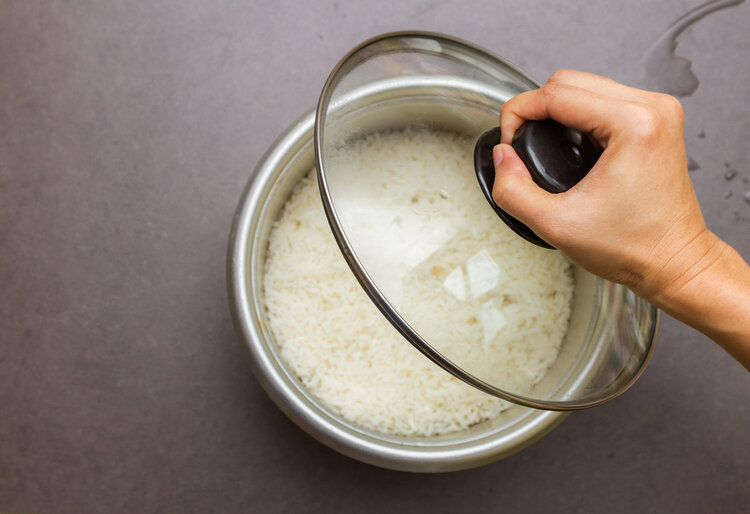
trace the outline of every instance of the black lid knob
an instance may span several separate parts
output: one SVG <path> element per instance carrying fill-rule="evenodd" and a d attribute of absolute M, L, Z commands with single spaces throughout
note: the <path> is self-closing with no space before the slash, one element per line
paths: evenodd
<path fill-rule="evenodd" d="M 515 133 L 512 145 L 517 153 L 528 169 L 534 182 L 548 192 L 559 193 L 566 191 L 582 180 L 594 165 L 601 154 L 600 148 L 587 135 L 551 120 L 528 121 Z M 492 197 L 495 172 L 491 150 L 500 142 L 500 127 L 495 127 L 482 134 L 475 145 L 474 159 L 475 169 L 481 190 L 492 207 L 505 223 L 519 235 L 530 242 L 546 248 L 554 248 L 538 236 L 527 226 L 498 207 Z"/>

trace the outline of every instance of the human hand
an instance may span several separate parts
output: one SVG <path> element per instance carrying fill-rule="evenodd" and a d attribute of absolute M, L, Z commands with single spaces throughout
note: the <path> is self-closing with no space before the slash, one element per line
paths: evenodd
<path fill-rule="evenodd" d="M 750 371 L 750 267 L 739 254 L 707 229 L 688 173 L 683 132 L 683 111 L 675 97 L 628 87 L 603 77 L 575 71 L 558 71 L 541 88 L 520 94 L 504 104 L 500 120 L 502 143 L 493 150 L 496 172 L 492 197 L 500 207 L 530 227 L 539 236 L 566 254 L 580 266 L 606 279 L 626 285 L 637 294 L 712 338 Z M 605 150 L 585 178 L 565 193 L 551 194 L 537 186 L 510 144 L 515 132 L 526 120 L 548 118 L 590 134 Z"/>
<path fill-rule="evenodd" d="M 565 253 L 580 266 L 609 280 L 624 284 L 646 298 L 653 297 L 667 287 L 679 287 L 711 262 L 721 242 L 707 229 L 688 173 L 683 132 L 683 113 L 680 103 L 672 96 L 638 90 L 592 74 L 563 70 L 555 73 L 542 88 L 522 93 L 503 105 L 500 121 L 502 142 L 494 151 L 496 170 L 493 198 L 500 207 L 532 228 L 540 237 Z M 515 132 L 526 120 L 548 118 L 590 134 L 605 149 L 597 163 L 581 182 L 565 193 L 551 194 L 536 185 L 510 144 Z"/>

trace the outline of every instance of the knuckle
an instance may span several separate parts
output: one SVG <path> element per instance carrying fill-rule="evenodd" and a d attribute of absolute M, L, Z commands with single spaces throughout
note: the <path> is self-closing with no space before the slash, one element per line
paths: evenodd
<path fill-rule="evenodd" d="M 500 112 L 501 118 L 507 115 L 511 110 L 511 106 L 512 98 L 504 103 L 503 104 L 500 109 Z"/>
<path fill-rule="evenodd" d="M 522 173 L 518 169 L 510 168 L 496 174 L 495 181 L 493 185 L 492 194 L 493 199 L 498 206 L 505 209 L 515 210 L 519 198 L 524 196 L 518 193 L 523 187 Z"/>
<path fill-rule="evenodd" d="M 574 77 L 576 73 L 575 71 L 568 69 L 559 69 L 552 74 L 549 78 L 547 83 L 558 83 L 562 82 L 563 83 L 571 81 Z"/>
<path fill-rule="evenodd" d="M 670 118 L 680 122 L 684 120 L 684 111 L 681 102 L 674 96 L 666 94 L 660 94 L 658 98 L 659 103 Z"/>
<path fill-rule="evenodd" d="M 505 174 L 497 176 L 493 185 L 492 194 L 493 199 L 498 206 L 502 208 L 507 205 L 507 201 L 510 196 L 509 189 L 511 189 L 512 176 Z"/>
<path fill-rule="evenodd" d="M 501 119 L 507 118 L 509 116 L 515 115 L 517 106 L 522 102 L 518 97 L 518 96 L 511 98 L 502 104 L 500 111 L 500 115 Z"/>
<path fill-rule="evenodd" d="M 541 90 L 544 95 L 549 101 L 553 101 L 561 96 L 566 90 L 568 86 L 562 83 L 558 82 L 549 82 L 543 86 L 542 86 Z"/>
<path fill-rule="evenodd" d="M 662 129 L 662 120 L 657 111 L 653 108 L 644 104 L 631 104 L 627 109 L 626 114 L 630 122 L 632 133 L 638 138 L 642 140 L 651 140 L 656 138 Z"/>

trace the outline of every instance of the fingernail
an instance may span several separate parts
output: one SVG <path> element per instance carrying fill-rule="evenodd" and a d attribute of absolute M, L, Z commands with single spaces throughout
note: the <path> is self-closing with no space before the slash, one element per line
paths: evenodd
<path fill-rule="evenodd" d="M 502 162 L 503 158 L 503 153 L 501 145 L 496 145 L 493 149 L 493 158 L 494 166 L 496 167 Z"/>

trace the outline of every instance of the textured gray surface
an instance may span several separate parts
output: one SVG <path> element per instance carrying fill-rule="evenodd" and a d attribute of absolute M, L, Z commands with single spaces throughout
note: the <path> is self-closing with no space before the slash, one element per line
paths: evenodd
<path fill-rule="evenodd" d="M 249 372 L 231 326 L 225 294 L 224 261 L 229 224 L 239 193 L 264 150 L 291 121 L 313 106 L 328 71 L 349 47 L 376 33 L 407 28 L 441 31 L 482 44 L 542 80 L 559 66 L 584 69 L 638 85 L 641 55 L 663 29 L 698 1 L 622 2 L 343 2 L 317 6 L 310 2 L 163 1 L 83 2 L 8 0 L 0 3 L 0 510 L 38 512 L 263 511 L 385 511 L 740 512 L 750 503 L 750 375 L 705 338 L 667 317 L 651 367 L 631 392 L 607 406 L 575 414 L 543 440 L 511 458 L 483 468 L 444 475 L 412 475 L 376 469 L 337 455 L 298 430 L 267 398 Z M 748 67 L 750 4 L 709 15 L 682 35 L 677 53 L 691 58 L 701 87 L 686 100 L 688 151 L 702 166 L 693 176 L 709 226 L 747 257 L 750 253 L 750 207 L 741 197 L 750 187 Z M 730 183 L 723 179 L 725 160 L 740 173 Z"/>

